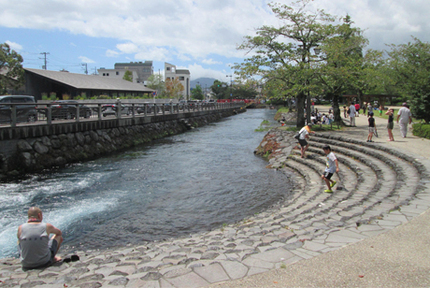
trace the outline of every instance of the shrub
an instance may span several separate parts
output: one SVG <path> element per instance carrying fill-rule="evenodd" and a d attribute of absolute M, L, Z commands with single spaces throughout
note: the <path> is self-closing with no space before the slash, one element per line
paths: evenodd
<path fill-rule="evenodd" d="M 424 138 L 430 139 L 430 124 L 426 124 L 416 123 L 417 124 L 413 124 L 413 135 Z"/>

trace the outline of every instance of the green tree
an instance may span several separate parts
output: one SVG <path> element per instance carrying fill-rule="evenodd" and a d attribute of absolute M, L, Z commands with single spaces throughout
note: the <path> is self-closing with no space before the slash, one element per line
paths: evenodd
<path fill-rule="evenodd" d="M 218 81 L 220 80 L 215 80 L 212 86 L 210 87 L 212 91 L 216 98 L 217 99 L 227 99 L 229 98 L 228 89 L 228 84 L 224 82 Z"/>
<path fill-rule="evenodd" d="M 362 35 L 360 28 L 351 27 L 353 23 L 348 15 L 343 20 L 342 24 L 334 26 L 334 36 L 325 39 L 320 47 L 323 56 L 320 58 L 324 61 L 318 63 L 320 64 L 314 73 L 318 76 L 315 83 L 316 89 L 322 85 L 325 93 L 333 102 L 333 109 L 335 121 L 340 122 L 341 118 L 339 103 L 341 96 L 345 91 L 353 89 L 362 92 L 369 78 L 365 76 L 371 73 L 371 66 L 364 66 L 363 49 L 368 42 Z"/>
<path fill-rule="evenodd" d="M 413 36 L 414 41 L 406 44 L 396 45 L 391 45 L 392 50 L 388 53 L 389 57 L 388 64 L 392 70 L 395 83 L 401 93 L 407 97 L 411 105 L 411 111 L 416 118 L 423 120 L 428 124 L 430 121 L 430 45 L 428 42 L 423 42 Z"/>
<path fill-rule="evenodd" d="M 133 82 L 133 75 L 131 71 L 130 70 L 126 70 L 124 74 L 123 79 L 130 82 Z"/>
<path fill-rule="evenodd" d="M 149 76 L 146 82 L 148 88 L 156 90 L 157 92 L 158 97 L 164 98 L 166 93 L 166 86 L 164 81 L 163 80 L 163 76 L 159 74 L 153 74 Z"/>
<path fill-rule="evenodd" d="M 204 100 L 205 97 L 203 91 L 201 87 L 201 85 L 197 84 L 195 88 L 191 90 L 191 95 L 192 99 L 200 100 Z"/>
<path fill-rule="evenodd" d="M 296 7 L 279 4 L 269 4 L 276 17 L 282 21 L 282 25 L 278 29 L 277 27 L 265 26 L 257 29 L 257 36 L 246 36 L 244 42 L 237 48 L 242 50 L 253 51 L 255 55 L 246 59 L 244 63 L 235 66 L 235 69 L 239 69 L 238 73 L 244 76 L 259 75 L 268 79 L 268 81 L 275 80 L 279 83 L 284 83 L 283 87 L 284 93 L 277 97 L 285 97 L 285 95 L 294 95 L 297 99 L 297 126 L 300 127 L 305 124 L 304 113 L 305 101 L 310 93 L 310 80 L 313 75 L 310 70 L 311 64 L 317 60 L 315 56 L 311 54 L 312 49 L 319 46 L 323 41 L 335 32 L 331 23 L 334 22 L 334 18 L 322 10 L 318 10 L 313 13 L 306 11 L 306 7 L 310 0 L 302 0 L 292 3 Z M 308 101 L 308 111 L 310 111 L 310 101 Z M 309 119 L 311 113 L 307 113 Z"/>
<path fill-rule="evenodd" d="M 10 49 L 10 46 L 6 43 L 0 45 L 0 94 L 6 94 L 8 89 L 16 89 L 24 83 L 24 70 L 22 66 L 23 59 L 22 56 L 15 51 Z"/>

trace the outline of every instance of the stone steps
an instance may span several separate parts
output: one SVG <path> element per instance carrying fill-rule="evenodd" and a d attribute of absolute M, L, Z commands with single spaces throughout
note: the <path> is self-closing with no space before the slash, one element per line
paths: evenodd
<path fill-rule="evenodd" d="M 34 281 L 38 281 L 40 287 L 65 284 L 69 287 L 94 287 L 116 285 L 124 287 L 202 287 L 219 282 L 238 279 L 313 257 L 385 231 L 405 222 L 430 206 L 430 195 L 429 172 L 425 166 L 408 155 L 381 146 L 336 135 L 321 133 L 311 137 L 308 159 L 302 159 L 296 150 L 290 151 L 291 135 L 284 131 L 270 131 L 283 148 L 268 162 L 294 181 L 293 193 L 282 203 L 234 224 L 178 239 L 171 239 L 161 242 L 146 242 L 139 246 L 124 247 L 117 250 L 78 252 L 82 259 L 75 263 L 65 263 L 58 267 L 54 266 L 38 272 L 19 273 L 20 268 L 16 260 L 6 260 L 0 263 L 0 279 L 8 286 L 26 285 L 38 287 Z M 334 175 L 337 184 L 334 193 L 323 193 L 327 186 L 321 178 L 325 165 L 325 156 L 321 147 L 329 144 L 339 160 L 340 172 Z M 415 204 L 407 206 L 410 202 Z"/>

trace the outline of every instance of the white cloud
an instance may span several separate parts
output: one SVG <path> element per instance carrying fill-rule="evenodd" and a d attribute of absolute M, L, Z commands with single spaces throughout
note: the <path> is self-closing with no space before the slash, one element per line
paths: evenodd
<path fill-rule="evenodd" d="M 84 56 L 79 56 L 78 58 L 82 61 L 80 62 L 87 63 L 95 63 L 95 61 L 88 58 Z"/>
<path fill-rule="evenodd" d="M 224 70 L 220 71 L 218 70 L 208 69 L 198 64 L 194 63 L 195 64 L 190 65 L 187 67 L 177 67 L 180 69 L 187 69 L 189 70 L 193 80 L 194 79 L 195 79 L 203 77 L 214 78 L 224 82 L 226 82 L 226 74 L 230 75 L 231 73 Z"/>
<path fill-rule="evenodd" d="M 117 49 L 121 51 L 123 53 L 130 54 L 139 52 L 139 49 L 137 45 L 133 43 L 124 43 L 122 44 L 118 44 L 116 45 Z"/>
<path fill-rule="evenodd" d="M 218 65 L 221 59 L 226 59 L 230 62 L 234 62 L 231 58 L 241 59 L 246 57 L 245 52 L 235 49 L 242 42 L 245 35 L 255 35 L 255 29 L 264 25 L 277 26 L 281 23 L 273 14 L 267 5 L 272 0 L 185 0 L 181 1 L 161 0 L 155 1 L 143 0 L 118 0 L 114 1 L 98 0 L 89 1 L 85 0 L 63 1 L 53 0 L 36 1 L 32 0 L 18 0 L 12 1 L 0 0 L 0 27 L 21 28 L 67 32 L 76 35 L 84 35 L 113 41 L 115 45 L 104 48 L 105 56 L 135 60 L 172 61 L 181 61 L 191 63 L 202 63 L 189 66 L 202 74 L 223 74 L 224 72 L 204 68 L 205 65 Z M 357 27 L 362 28 L 370 41 L 370 47 L 376 49 L 385 49 L 385 43 L 401 44 L 411 40 L 410 35 L 414 35 L 423 41 L 430 41 L 430 25 L 426 11 L 430 11 L 430 0 L 363 0 L 359 1 L 343 0 L 314 0 L 308 3 L 312 9 L 319 8 L 339 17 L 349 14 Z M 291 5 L 294 0 L 274 0 L 283 4 Z M 18 49 L 22 49 L 21 45 L 14 43 Z M 231 69 L 226 68 L 229 74 Z"/>
<path fill-rule="evenodd" d="M 218 64 L 222 64 L 222 62 L 213 60 L 214 59 L 205 59 L 201 61 L 203 62 L 202 63 L 210 65 Z"/>
<path fill-rule="evenodd" d="M 110 49 L 106 50 L 106 56 L 109 57 L 117 57 L 120 53 L 117 52 Z"/>
<path fill-rule="evenodd" d="M 18 52 L 22 50 L 24 48 L 19 44 L 8 40 L 4 42 L 7 43 L 9 45 L 11 49 L 16 51 Z"/>

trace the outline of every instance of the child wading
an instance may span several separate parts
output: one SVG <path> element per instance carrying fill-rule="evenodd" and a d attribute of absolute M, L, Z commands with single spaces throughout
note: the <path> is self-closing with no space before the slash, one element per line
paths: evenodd
<path fill-rule="evenodd" d="M 334 192 L 330 189 L 335 186 L 337 182 L 333 180 L 331 180 L 331 178 L 335 172 L 339 172 L 338 160 L 337 159 L 335 155 L 331 150 L 330 145 L 329 147 L 328 145 L 323 147 L 323 151 L 327 156 L 326 163 L 326 167 L 324 173 L 321 177 L 326 183 L 328 189 L 323 192 L 330 193 Z"/>

